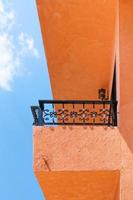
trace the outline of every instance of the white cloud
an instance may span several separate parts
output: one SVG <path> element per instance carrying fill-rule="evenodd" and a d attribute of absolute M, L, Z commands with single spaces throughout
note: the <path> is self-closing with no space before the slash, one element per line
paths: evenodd
<path fill-rule="evenodd" d="M 37 49 L 35 47 L 34 41 L 32 37 L 30 37 L 26 34 L 22 32 L 21 32 L 18 38 L 19 39 L 19 43 L 21 47 L 20 55 L 29 55 L 29 51 L 31 55 L 37 57 L 37 58 L 39 57 L 39 53 Z"/>
<path fill-rule="evenodd" d="M 36 58 L 40 57 L 39 56 L 39 51 L 35 48 L 34 39 L 27 34 L 23 32 L 20 32 L 17 36 L 17 45 L 16 42 L 15 37 L 12 33 L 13 30 L 15 26 L 16 17 L 15 15 L 15 11 L 12 9 L 7 9 L 5 3 L 4 5 L 3 0 L 0 0 L 0 89 L 6 90 L 9 91 L 12 89 L 12 84 L 14 80 L 15 76 L 17 76 L 22 69 L 22 63 L 24 58 L 28 56 L 32 56 Z"/>
<path fill-rule="evenodd" d="M 13 79 L 17 72 L 17 68 L 19 64 L 19 58 L 15 58 L 14 50 L 14 46 L 12 41 L 8 34 L 4 33 L 1 33 L 0 36 L 0 88 L 3 89 L 7 90 L 11 90 L 11 84 L 13 80 Z"/>

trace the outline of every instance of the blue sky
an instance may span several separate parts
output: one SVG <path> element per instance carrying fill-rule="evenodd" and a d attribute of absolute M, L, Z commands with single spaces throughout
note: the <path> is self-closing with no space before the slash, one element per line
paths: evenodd
<path fill-rule="evenodd" d="M 8 0 L 0 0 L 0 199 L 5 200 L 40 200 L 44 199 L 41 190 L 33 173 L 32 166 L 32 116 L 30 110 L 30 105 L 37 104 L 37 99 L 51 99 L 51 92 L 46 62 L 43 49 L 42 40 L 39 22 L 36 9 L 35 0 L 25 0 L 21 1 L 15 0 L 12 1 Z"/>

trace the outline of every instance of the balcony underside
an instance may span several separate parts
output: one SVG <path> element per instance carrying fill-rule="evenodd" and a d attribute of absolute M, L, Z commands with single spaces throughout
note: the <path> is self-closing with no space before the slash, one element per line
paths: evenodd
<path fill-rule="evenodd" d="M 37 0 L 37 4 L 40 20 L 44 44 L 48 66 L 53 95 L 55 99 L 98 99 L 97 90 L 102 87 L 108 90 L 110 96 L 111 92 L 116 49 L 116 38 L 117 4 L 116 0 L 102 1 L 97 0 L 93 1 L 89 0 L 69 0 L 65 1 L 57 0 Z"/>

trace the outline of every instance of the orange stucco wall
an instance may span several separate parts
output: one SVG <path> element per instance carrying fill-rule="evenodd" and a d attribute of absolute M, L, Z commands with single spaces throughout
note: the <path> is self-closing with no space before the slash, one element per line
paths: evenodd
<path fill-rule="evenodd" d="M 118 97 L 120 110 L 119 121 L 119 128 L 112 129 L 108 128 L 96 127 L 92 129 L 89 127 L 72 127 L 57 127 L 53 128 L 49 127 L 35 127 L 33 136 L 34 138 L 34 171 L 45 195 L 47 200 L 57 200 L 61 199 L 66 200 L 86 200 L 90 199 L 101 200 L 133 200 L 133 141 L 132 137 L 133 123 L 133 91 L 133 72 L 132 74 L 133 64 L 133 1 L 129 0 L 121 0 L 117 1 L 113 0 L 98 0 L 94 1 L 86 0 L 70 0 L 66 1 L 58 0 L 37 0 L 37 3 L 41 25 L 42 32 L 47 59 L 52 89 L 54 98 L 63 99 L 97 99 L 97 91 L 101 86 L 111 91 L 112 78 L 115 56 L 115 52 L 117 57 L 117 74 Z"/>
<path fill-rule="evenodd" d="M 87 199 L 93 192 L 93 188 L 96 195 L 98 191 L 103 194 L 107 195 L 107 190 L 114 191 L 115 189 L 116 193 L 121 196 L 121 200 L 132 200 L 133 188 L 132 190 L 133 168 L 133 155 L 131 151 L 123 137 L 118 128 L 111 129 L 113 128 L 94 127 L 93 129 L 89 127 L 75 127 L 34 127 L 33 133 L 34 149 L 34 171 L 46 198 L 46 200 L 48 196 L 48 200 L 57 199 L 68 199 L 67 196 L 71 199 Z M 100 179 L 100 175 L 99 173 L 103 174 L 103 179 L 106 179 L 106 182 L 103 181 L 103 185 L 98 189 Z M 74 178 L 71 181 L 71 176 L 74 177 L 81 177 L 74 180 L 75 181 L 70 187 L 66 187 Z M 101 200 L 105 200 L 104 196 L 98 196 L 91 199 Z M 76 184 L 81 188 L 81 192 L 77 192 L 79 196 L 75 195 L 77 191 L 77 187 L 72 185 Z M 63 181 L 62 187 L 58 190 L 56 185 L 60 185 Z M 110 197 L 110 200 L 119 200 L 119 197 L 115 198 Z M 83 194 L 82 189 L 86 195 L 81 198 Z M 89 176 L 91 176 L 93 181 L 91 182 Z M 96 189 L 94 186 L 97 179 Z M 106 188 L 106 185 L 110 185 L 110 187 Z M 86 188 L 82 186 L 87 185 Z M 71 196 L 73 190 L 73 196 Z M 66 177 L 64 181 L 62 180 Z M 108 180 L 108 176 L 110 177 Z"/>
<path fill-rule="evenodd" d="M 132 138 L 133 122 L 133 114 L 132 116 L 133 110 L 133 1 L 127 0 L 128 1 L 121 0 L 120 3 L 120 35 L 119 33 L 120 41 L 120 91 L 120 127 L 121 132 L 128 144 L 131 150 L 133 151 L 133 142 Z"/>
<path fill-rule="evenodd" d="M 122 156 L 126 156 L 128 161 L 128 162 L 124 163 L 122 171 L 122 196 L 123 196 L 122 200 L 128 199 L 126 200 L 128 200 L 133 198 L 133 176 L 132 178 L 133 170 L 133 158 L 132 160 L 133 154 L 133 1 L 127 0 L 120 0 L 120 7 L 119 14 L 120 12 L 119 21 L 119 40 L 120 46 L 119 50 L 120 56 L 120 67 L 119 65 L 120 71 L 120 131 L 125 143 L 128 148 L 130 152 L 130 154 L 128 154 L 125 150 L 122 154 Z"/>
<path fill-rule="evenodd" d="M 95 200 L 118 200 L 119 198 L 119 175 L 120 177 L 119 171 L 81 171 L 79 172 L 64 171 L 60 172 L 35 172 L 35 173 L 38 178 L 40 184 L 45 195 L 47 200 L 69 200 L 90 200 L 88 199 Z"/>
<path fill-rule="evenodd" d="M 117 0 L 97 0 L 93 1 L 89 0 L 69 0 L 65 1 L 57 0 L 37 0 L 37 4 L 40 20 L 46 55 L 53 94 L 55 99 L 98 99 L 98 89 L 102 87 L 107 89 L 109 93 L 111 92 L 113 71 L 114 71 L 114 66 L 116 49 L 115 42 L 116 38 L 117 10 Z"/>
<path fill-rule="evenodd" d="M 49 127 L 35 127 L 33 136 L 34 140 L 34 170 L 35 174 L 47 200 L 58 200 L 62 199 L 67 200 L 67 199 L 74 200 L 80 199 L 85 200 L 91 199 L 92 200 L 119 200 L 120 188 L 120 180 L 121 158 L 121 147 L 120 136 L 117 128 L 113 129 L 107 129 L 100 127 L 95 127 L 93 130 L 89 127 L 75 127 L 57 127 L 53 128 Z"/>
<path fill-rule="evenodd" d="M 76 126 L 72 127 L 57 127 L 53 128 L 47 127 L 35 127 L 34 130 L 34 170 L 37 171 L 63 171 L 76 170 L 80 171 L 95 170 L 119 170 L 121 167 L 121 145 L 120 136 L 119 132 L 117 128 L 112 129 L 110 128 L 106 129 L 102 127 L 95 127 L 93 130 L 89 127 L 83 127 Z M 43 161 L 46 160 L 46 163 Z"/>

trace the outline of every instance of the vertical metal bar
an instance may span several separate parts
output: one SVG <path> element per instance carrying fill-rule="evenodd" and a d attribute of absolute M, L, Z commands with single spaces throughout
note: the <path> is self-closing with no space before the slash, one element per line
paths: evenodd
<path fill-rule="evenodd" d="M 33 119 L 34 119 L 33 125 L 36 125 L 37 127 L 38 123 L 38 107 L 36 107 L 32 106 L 31 109 L 33 115 Z"/>
<path fill-rule="evenodd" d="M 74 115 L 75 110 L 75 106 L 73 102 L 73 113 Z M 75 124 L 75 117 L 73 114 L 73 123 Z"/>
<path fill-rule="evenodd" d="M 85 125 L 85 104 L 83 102 L 83 107 L 84 113 L 83 122 Z"/>
<path fill-rule="evenodd" d="M 65 107 L 64 103 L 62 104 L 63 108 L 63 125 L 65 123 L 64 114 Z"/>
<path fill-rule="evenodd" d="M 45 126 L 45 104 L 43 104 L 43 111 L 42 112 L 44 124 Z"/>
<path fill-rule="evenodd" d="M 52 103 L 53 112 L 52 110 L 53 114 L 53 116 L 52 120 L 53 122 L 53 126 L 55 124 L 55 120 L 54 115 L 55 110 L 54 103 Z"/>
<path fill-rule="evenodd" d="M 39 126 L 42 126 L 44 124 L 43 119 L 43 112 L 39 107 L 38 112 L 38 120 Z"/>
<path fill-rule="evenodd" d="M 105 103 L 103 101 L 103 105 L 104 115 L 105 113 Z M 104 118 L 104 126 L 106 123 L 106 115 Z"/>
<path fill-rule="evenodd" d="M 112 118 L 111 120 L 112 114 L 112 104 L 110 104 L 109 112 L 108 125 L 109 127 L 111 124 Z"/>
<path fill-rule="evenodd" d="M 93 111 L 95 114 L 95 102 L 93 102 Z M 93 125 L 95 125 L 95 116 L 93 119 Z"/>

